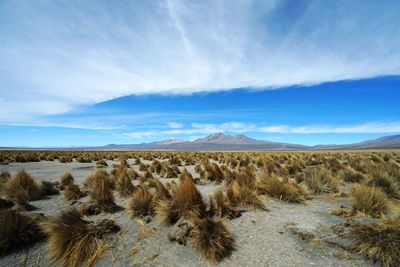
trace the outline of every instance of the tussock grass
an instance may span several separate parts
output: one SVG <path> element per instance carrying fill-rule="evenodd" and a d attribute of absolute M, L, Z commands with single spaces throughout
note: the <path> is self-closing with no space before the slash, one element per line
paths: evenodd
<path fill-rule="evenodd" d="M 345 182 L 354 183 L 358 183 L 363 182 L 366 178 L 366 176 L 362 173 L 355 170 L 351 167 L 347 167 L 339 172 L 339 174 L 343 179 Z"/>
<path fill-rule="evenodd" d="M 69 172 L 65 173 L 60 179 L 61 185 L 65 187 L 69 185 L 74 184 L 74 179 L 71 173 Z"/>
<path fill-rule="evenodd" d="M 64 266 L 72 266 L 72 267 L 84 265 L 88 266 L 92 266 L 96 261 L 105 251 L 105 247 L 104 238 L 110 234 L 119 231 L 119 228 L 114 221 L 108 220 L 104 220 L 96 224 L 83 220 L 81 216 L 75 208 L 71 210 L 63 213 L 59 216 L 44 222 L 41 225 L 44 232 L 48 237 L 48 248 L 51 261 L 56 262 Z"/>
<path fill-rule="evenodd" d="M 393 267 L 400 266 L 400 217 L 389 219 L 385 219 L 382 223 L 365 225 L 361 224 L 356 224 L 352 227 L 353 245 L 356 251 L 361 254 L 385 267 Z"/>
<path fill-rule="evenodd" d="M 117 177 L 116 188 L 118 192 L 121 197 L 127 197 L 131 195 L 135 188 L 133 184 L 132 185 L 132 180 L 130 176 L 128 175 L 127 171 L 124 171 Z"/>
<path fill-rule="evenodd" d="M 224 225 L 221 220 L 217 220 L 211 219 L 207 217 L 203 218 L 200 218 L 193 214 L 190 219 L 192 229 L 191 233 L 192 239 L 192 246 L 205 258 L 210 261 L 217 262 L 230 255 L 233 250 L 235 249 L 234 240 L 231 233 Z"/>
<path fill-rule="evenodd" d="M 172 197 L 170 200 L 166 199 L 158 201 L 155 209 L 156 217 L 162 222 L 166 224 L 172 224 L 176 223 L 179 219 L 185 216 L 190 212 L 193 212 L 197 214 L 204 215 L 206 210 L 206 206 L 200 193 L 197 189 L 194 182 L 193 178 L 187 174 L 183 173 L 180 178 L 180 183 L 173 188 L 172 193 Z"/>
<path fill-rule="evenodd" d="M 5 255 L 13 251 L 28 247 L 40 241 L 44 238 L 38 223 L 38 218 L 32 218 L 26 215 L 24 215 L 14 210 L 7 210 L 3 211 L 0 211 L 0 256 Z"/>
<path fill-rule="evenodd" d="M 326 193 L 333 192 L 337 191 L 338 186 L 340 182 L 340 180 L 334 176 L 330 170 L 324 167 L 318 167 L 307 171 L 305 174 L 304 181 L 311 191 L 317 194 L 320 193 Z"/>
<path fill-rule="evenodd" d="M 230 186 L 227 192 L 227 196 L 231 204 L 236 207 L 237 206 L 242 206 L 250 208 L 257 210 L 266 210 L 265 204 L 263 202 L 262 198 L 260 197 L 255 189 L 250 189 L 245 186 L 240 184 L 239 182 L 235 180 Z"/>
<path fill-rule="evenodd" d="M 241 216 L 241 213 L 239 209 L 232 207 L 232 206 L 228 198 L 223 192 L 219 191 L 216 191 L 210 198 L 210 206 L 209 211 L 211 215 L 215 215 L 221 218 L 225 218 L 233 219 Z"/>
<path fill-rule="evenodd" d="M 55 195 L 59 194 L 59 189 L 58 191 L 55 187 L 57 183 L 53 183 L 48 181 L 41 181 L 40 187 L 41 195 Z"/>
<path fill-rule="evenodd" d="M 387 212 L 389 208 L 388 203 L 388 199 L 386 195 L 382 190 L 378 188 L 360 184 L 353 185 L 350 195 L 352 196 L 352 205 L 353 211 L 356 211 L 368 214 L 374 217 L 379 217 L 383 214 Z"/>
<path fill-rule="evenodd" d="M 80 189 L 78 185 L 72 184 L 71 184 L 67 186 L 64 191 L 63 194 L 64 199 L 69 202 L 72 201 L 76 201 L 82 197 L 83 197 L 83 194 Z"/>
<path fill-rule="evenodd" d="M 148 216 L 153 214 L 154 210 L 153 199 L 153 195 L 149 192 L 147 188 L 141 185 L 140 185 L 135 188 L 135 189 L 129 201 L 128 208 L 129 212 L 131 213 L 132 217 L 143 217 Z"/>
<path fill-rule="evenodd" d="M 257 190 L 270 196 L 286 202 L 295 203 L 304 203 L 305 199 L 304 196 L 304 192 L 301 187 L 299 187 L 295 181 L 291 180 L 281 180 L 275 175 L 271 175 L 268 177 L 260 177 L 257 183 Z"/>
<path fill-rule="evenodd" d="M 40 199 L 42 195 L 41 192 L 40 187 L 34 179 L 25 171 L 20 171 L 9 180 L 5 186 L 4 191 L 7 198 L 13 201 L 23 203 L 21 195 L 26 194 L 27 196 L 27 201 L 31 201 Z"/>
<path fill-rule="evenodd" d="M 98 170 L 93 174 L 86 180 L 85 184 L 89 189 L 91 199 L 99 206 L 102 211 L 109 212 L 113 212 L 116 206 L 114 200 L 113 191 L 115 184 L 108 173 L 102 170 Z"/>

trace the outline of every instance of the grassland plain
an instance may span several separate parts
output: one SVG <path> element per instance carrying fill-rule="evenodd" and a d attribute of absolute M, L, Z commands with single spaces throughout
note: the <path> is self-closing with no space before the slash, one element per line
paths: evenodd
<path fill-rule="evenodd" d="M 69 266 L 130 266 L 134 265 L 157 266 L 354 266 L 399 266 L 399 241 L 400 151 L 256 152 L 176 152 L 61 151 L 2 151 L 0 155 L 1 224 L 0 239 L 0 266 L 50 266 L 54 264 Z M 59 233 L 70 232 L 70 240 Z"/>

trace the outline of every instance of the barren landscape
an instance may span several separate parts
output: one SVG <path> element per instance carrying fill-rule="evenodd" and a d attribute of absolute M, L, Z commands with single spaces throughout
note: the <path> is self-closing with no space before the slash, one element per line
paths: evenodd
<path fill-rule="evenodd" d="M 399 266 L 399 201 L 400 153 L 396 151 L 290 152 L 144 152 L 60 151 L 3 151 L 1 155 L 1 220 L 0 266 L 47 266 L 52 265 L 81 266 L 210 266 L 374 266 Z M 383 231 L 393 231 L 393 235 L 382 236 Z"/>

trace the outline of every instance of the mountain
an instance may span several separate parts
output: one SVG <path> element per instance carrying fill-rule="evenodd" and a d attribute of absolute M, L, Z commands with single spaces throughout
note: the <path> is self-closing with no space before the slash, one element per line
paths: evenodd
<path fill-rule="evenodd" d="M 312 148 L 317 149 L 389 149 L 400 148 L 400 135 L 393 135 L 391 136 L 386 136 L 371 140 L 369 140 L 357 143 L 341 145 L 321 145 L 315 146 Z"/>

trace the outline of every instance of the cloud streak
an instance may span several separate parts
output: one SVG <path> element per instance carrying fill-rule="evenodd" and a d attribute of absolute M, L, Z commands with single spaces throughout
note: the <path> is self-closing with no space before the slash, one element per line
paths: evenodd
<path fill-rule="evenodd" d="M 75 0 L 61 2 L 45 0 L 12 1 L 4 0 L 0 6 L 0 121 L 25 122 L 41 116 L 64 113 L 82 105 L 89 105 L 127 95 L 162 94 L 190 94 L 194 92 L 205 92 L 243 87 L 260 88 L 274 88 L 293 85 L 305 85 L 347 79 L 354 79 L 400 73 L 400 54 L 398 46 L 400 39 L 398 11 L 400 7 L 399 1 L 318 1 L 297 1 L 293 7 L 293 1 L 178 1 L 95 1 L 87 2 Z"/>

